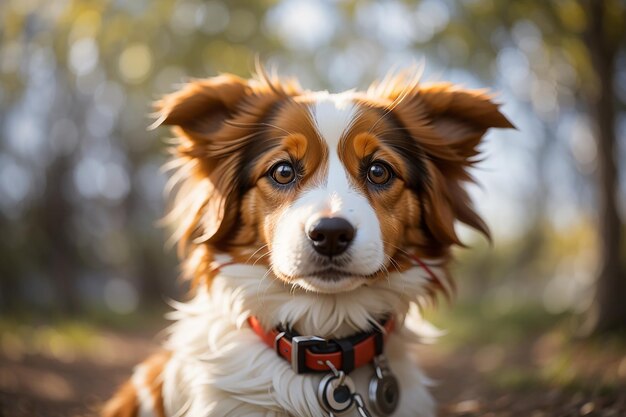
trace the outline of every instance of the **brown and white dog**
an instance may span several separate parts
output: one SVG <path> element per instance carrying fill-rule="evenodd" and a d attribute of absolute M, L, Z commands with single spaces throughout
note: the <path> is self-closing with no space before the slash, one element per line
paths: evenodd
<path fill-rule="evenodd" d="M 194 295 L 190 302 L 177 304 L 165 349 L 138 366 L 133 376 L 104 408 L 104 416 L 328 416 L 318 397 L 318 385 L 325 373 L 295 373 L 293 366 L 265 342 L 263 334 L 281 326 L 299 334 L 337 340 L 362 332 L 385 333 L 384 353 L 400 387 L 399 404 L 392 416 L 434 416 L 435 410 L 427 379 L 414 362 L 411 347 L 421 339 L 414 330 L 420 303 L 451 287 L 447 269 L 451 247 L 461 243 L 454 227 L 457 220 L 487 234 L 487 227 L 473 209 L 463 184 L 472 180 L 467 170 L 477 160 L 477 146 L 489 127 L 513 127 L 485 92 L 467 90 L 445 83 L 427 85 L 406 74 L 387 77 L 364 92 L 349 91 L 338 94 L 304 91 L 294 82 L 269 77 L 262 74 L 251 81 L 228 75 L 194 81 L 158 102 L 158 124 L 173 125 L 175 134 L 172 186 L 175 197 L 171 215 L 186 277 L 194 281 Z M 365 399 L 374 368 L 360 365 L 349 374 L 357 390 Z M 381 325 L 383 319 L 395 321 L 395 331 L 384 330 Z M 375 404 L 364 404 L 375 415 Z M 345 415 L 359 415 L 355 407 Z"/>

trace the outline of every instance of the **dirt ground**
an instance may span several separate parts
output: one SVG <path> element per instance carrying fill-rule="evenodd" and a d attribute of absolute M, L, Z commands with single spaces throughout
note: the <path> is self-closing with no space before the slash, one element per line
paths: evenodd
<path fill-rule="evenodd" d="M 500 344 L 471 344 L 461 347 L 454 347 L 433 345 L 420 347 L 417 355 L 429 375 L 437 382 L 432 391 L 440 405 L 439 416 L 532 417 L 565 416 L 598 416 L 611 417 L 626 416 L 626 390 L 622 384 L 603 384 L 603 373 L 614 372 L 623 383 L 622 373 L 626 374 L 626 355 L 612 353 L 608 355 L 590 355 L 588 351 L 574 350 L 562 367 L 567 369 L 585 361 L 585 368 L 593 368 L 584 376 L 582 384 L 571 378 L 564 384 L 545 384 L 523 370 L 551 368 L 550 361 L 559 357 L 543 358 L 556 342 L 539 335 L 512 346 L 504 347 Z M 80 330 L 68 340 L 64 333 L 51 328 L 44 328 L 41 333 L 30 334 L 26 345 L 21 338 L 3 336 L 0 348 L 0 417 L 77 416 L 96 416 L 98 407 L 128 375 L 132 366 L 156 348 L 155 330 L 147 329 L 137 332 L 102 330 L 88 330 L 88 337 L 80 335 Z"/>

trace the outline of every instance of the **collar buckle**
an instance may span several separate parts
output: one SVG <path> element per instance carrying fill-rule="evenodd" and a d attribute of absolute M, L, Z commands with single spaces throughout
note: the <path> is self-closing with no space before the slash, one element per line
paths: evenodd
<path fill-rule="evenodd" d="M 291 341 L 291 364 L 293 371 L 297 374 L 305 373 L 308 369 L 306 365 L 306 349 L 317 346 L 326 346 L 327 340 L 323 338 L 315 336 L 294 336 Z"/>

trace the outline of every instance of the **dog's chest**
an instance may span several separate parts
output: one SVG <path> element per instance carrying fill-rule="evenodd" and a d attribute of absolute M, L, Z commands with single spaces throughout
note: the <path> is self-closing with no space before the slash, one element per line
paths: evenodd
<path fill-rule="evenodd" d="M 287 416 L 320 417 L 330 415 L 321 407 L 318 397 L 318 387 L 325 374 L 295 374 L 288 363 L 265 344 L 248 328 L 237 328 L 234 324 L 214 318 L 208 321 L 195 316 L 190 323 L 181 323 L 175 332 L 181 332 L 180 339 L 186 339 L 187 348 L 175 352 L 164 373 L 164 387 L 165 403 L 168 414 L 173 415 L 186 407 L 188 416 Z M 411 362 L 405 353 L 400 337 L 390 337 L 387 352 L 390 366 L 400 382 L 400 404 L 393 416 L 434 416 L 432 399 L 426 390 L 426 380 L 417 366 Z M 366 399 L 370 381 L 374 375 L 374 366 L 362 366 L 350 374 L 357 392 Z M 359 416 L 354 408 L 344 416 Z M 205 339 L 199 336 L 203 327 L 207 330 Z M 193 328 L 198 336 L 190 338 Z M 171 338 L 176 339 L 178 334 L 174 333 Z"/>

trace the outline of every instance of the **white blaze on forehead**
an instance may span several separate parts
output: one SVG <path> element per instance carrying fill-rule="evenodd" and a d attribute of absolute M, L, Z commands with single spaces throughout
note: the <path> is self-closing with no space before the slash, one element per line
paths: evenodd
<path fill-rule="evenodd" d="M 327 143 L 331 152 L 336 151 L 342 135 L 350 125 L 354 117 L 356 109 L 350 95 L 345 93 L 341 94 L 337 94 L 319 93 L 312 110 L 318 131 L 322 137 Z"/>
<path fill-rule="evenodd" d="M 341 194 L 345 193 L 349 193 L 354 191 L 349 182 L 348 175 L 338 156 L 338 150 L 340 141 L 343 135 L 349 128 L 354 119 L 356 113 L 356 109 L 349 93 L 331 95 L 326 93 L 320 94 L 312 110 L 317 129 L 320 135 L 327 144 L 329 152 L 329 160 L 326 187 L 329 192 L 331 192 L 330 199 L 331 211 L 334 212 L 341 210 L 341 205 L 342 201 Z"/>

